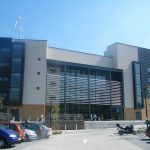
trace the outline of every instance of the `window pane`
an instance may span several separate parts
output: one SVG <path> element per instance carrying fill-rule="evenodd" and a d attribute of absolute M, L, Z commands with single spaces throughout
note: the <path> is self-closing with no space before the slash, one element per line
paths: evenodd
<path fill-rule="evenodd" d="M 150 68 L 147 68 L 147 72 L 150 72 Z"/>
<path fill-rule="evenodd" d="M 150 83 L 150 78 L 148 78 L 148 82 Z"/>
<path fill-rule="evenodd" d="M 141 85 L 136 85 L 136 89 L 137 95 L 141 95 Z"/>
<path fill-rule="evenodd" d="M 8 48 L 0 48 L 0 51 L 3 52 L 9 52 L 11 50 Z"/>
<path fill-rule="evenodd" d="M 141 84 L 140 74 L 136 74 L 135 79 L 136 77 L 136 84 Z"/>
<path fill-rule="evenodd" d="M 17 73 L 18 71 L 18 73 L 21 72 L 21 59 L 13 59 L 12 66 L 12 72 L 16 73 L 15 72 Z"/>
<path fill-rule="evenodd" d="M 136 112 L 136 120 L 141 120 L 142 118 L 141 112 Z"/>
<path fill-rule="evenodd" d="M 0 67 L 8 67 L 9 65 L 9 63 L 5 63 L 7 62 L 3 63 L 0 63 Z"/>
<path fill-rule="evenodd" d="M 12 74 L 11 79 L 11 87 L 20 87 L 20 82 L 21 80 L 20 81 L 20 77 L 21 79 L 20 74 L 19 74 L 15 73 L 17 74 Z"/>
<path fill-rule="evenodd" d="M 16 101 L 14 102 L 19 101 L 20 97 L 20 89 L 16 88 L 11 88 L 10 95 L 10 101 Z"/>
<path fill-rule="evenodd" d="M 13 48 L 13 58 L 21 58 L 22 57 L 22 53 L 23 45 L 17 44 L 15 44 Z"/>
<path fill-rule="evenodd" d="M 140 74 L 140 64 L 135 64 L 135 72 Z"/>

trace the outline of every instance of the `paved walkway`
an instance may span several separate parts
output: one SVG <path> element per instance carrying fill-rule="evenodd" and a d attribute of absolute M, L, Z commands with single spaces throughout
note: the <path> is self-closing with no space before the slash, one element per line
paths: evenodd
<path fill-rule="evenodd" d="M 128 140 L 122 138 L 114 132 L 117 132 L 116 129 L 103 129 L 105 130 L 91 131 L 77 131 L 71 132 L 73 131 L 67 131 L 65 132 L 61 135 L 56 135 L 46 140 L 39 141 L 39 142 L 26 148 L 23 149 L 25 150 L 34 150 L 32 149 L 41 150 L 142 150 L 144 149 L 137 146 L 138 145 L 132 143 Z M 135 136 L 133 135 L 129 135 L 130 138 L 135 138 Z"/>

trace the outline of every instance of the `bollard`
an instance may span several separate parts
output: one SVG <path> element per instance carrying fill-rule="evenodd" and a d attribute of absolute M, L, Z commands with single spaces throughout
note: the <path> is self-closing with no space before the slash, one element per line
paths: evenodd
<path fill-rule="evenodd" d="M 66 123 L 65 125 L 65 133 L 66 131 Z"/>
<path fill-rule="evenodd" d="M 87 122 L 86 130 L 88 130 L 88 124 Z"/>
<path fill-rule="evenodd" d="M 76 132 L 77 130 L 77 122 L 76 124 Z"/>

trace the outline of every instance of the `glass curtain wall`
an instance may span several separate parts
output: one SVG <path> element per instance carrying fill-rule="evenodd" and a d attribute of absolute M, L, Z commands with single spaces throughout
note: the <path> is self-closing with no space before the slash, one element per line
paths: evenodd
<path fill-rule="evenodd" d="M 8 38 L 0 38 L 0 97 L 4 98 L 3 99 L 3 103 L 5 107 L 8 104 L 9 94 L 9 89 L 10 75 L 11 69 L 10 65 L 11 55 L 12 39 Z M 4 110 L 2 111 L 6 111 L 6 108 L 4 108 Z"/>
<path fill-rule="evenodd" d="M 24 43 L 13 43 L 12 52 L 12 62 L 11 79 L 10 94 L 10 98 L 9 105 L 22 105 L 22 96 L 23 84 L 24 62 Z"/>
<path fill-rule="evenodd" d="M 108 120 L 113 119 L 117 120 L 122 119 L 123 96 L 122 87 L 122 72 L 109 71 L 98 68 L 93 68 L 89 66 L 76 65 L 76 66 L 72 65 L 68 65 L 64 64 L 65 65 L 48 64 L 47 77 L 47 87 L 46 102 L 49 102 L 54 105 L 55 104 L 59 105 L 60 109 L 60 114 L 82 114 L 85 120 Z"/>
<path fill-rule="evenodd" d="M 141 73 L 141 66 L 139 62 L 132 62 L 133 72 L 133 79 L 134 93 L 134 105 L 136 109 L 140 109 L 144 107 L 142 93 L 142 88 Z"/>

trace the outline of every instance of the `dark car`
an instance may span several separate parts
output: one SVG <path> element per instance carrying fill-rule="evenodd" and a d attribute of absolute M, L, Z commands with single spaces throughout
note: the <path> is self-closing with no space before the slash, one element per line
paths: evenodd
<path fill-rule="evenodd" d="M 26 136 L 25 135 L 25 131 L 23 127 L 20 123 L 14 122 L 10 123 L 4 123 L 3 125 L 7 126 L 6 127 L 6 128 L 11 129 L 17 132 L 19 135 L 21 139 L 21 141 L 25 141 Z"/>
<path fill-rule="evenodd" d="M 12 130 L 8 129 L 6 129 L 6 127 L 0 124 L 0 148 L 6 147 L 7 146 L 11 146 L 16 144 L 19 143 L 20 139 L 18 133 Z"/>
<path fill-rule="evenodd" d="M 147 137 L 148 136 L 150 139 L 150 120 L 147 120 L 146 122 L 147 128 L 145 133 Z"/>
<path fill-rule="evenodd" d="M 26 123 L 21 123 L 21 124 L 25 129 L 29 129 L 35 131 L 38 137 L 38 139 L 44 138 L 44 130 L 40 124 L 28 122 L 24 122 Z"/>

